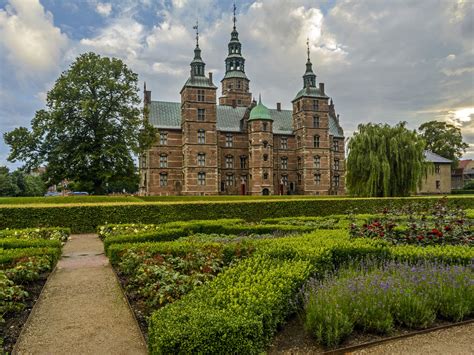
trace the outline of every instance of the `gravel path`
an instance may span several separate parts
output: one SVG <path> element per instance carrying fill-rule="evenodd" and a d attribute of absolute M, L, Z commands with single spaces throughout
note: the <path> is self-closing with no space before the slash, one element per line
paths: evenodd
<path fill-rule="evenodd" d="M 63 255 L 55 271 L 50 277 L 42 294 L 21 334 L 14 350 L 15 354 L 147 354 L 147 350 L 138 326 L 135 321 L 109 263 L 103 252 L 103 244 L 94 233 L 84 235 L 73 235 L 63 248 Z"/>
<path fill-rule="evenodd" d="M 352 354 L 361 354 L 406 355 L 417 355 L 421 354 L 440 355 L 470 355 L 474 354 L 474 323 L 449 328 L 415 336 L 399 340 L 351 353 Z"/>

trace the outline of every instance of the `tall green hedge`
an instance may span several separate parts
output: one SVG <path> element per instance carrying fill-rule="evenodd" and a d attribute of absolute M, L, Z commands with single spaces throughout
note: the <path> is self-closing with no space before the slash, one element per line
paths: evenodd
<path fill-rule="evenodd" d="M 72 232 L 94 232 L 97 226 L 109 223 L 160 223 L 180 220 L 234 218 L 240 218 L 250 221 L 256 221 L 266 218 L 297 216 L 325 216 L 335 214 L 343 214 L 353 211 L 360 213 L 375 213 L 386 207 L 393 207 L 397 208 L 412 202 L 418 203 L 420 209 L 432 204 L 438 199 L 434 197 L 413 197 L 411 198 L 363 198 L 314 199 L 266 201 L 245 201 L 207 202 L 131 203 L 109 204 L 82 204 L 61 206 L 55 205 L 31 205 L 19 207 L 8 206 L 0 207 L 0 229 L 9 228 L 47 227 L 55 226 L 71 228 Z M 474 197 L 462 196 L 448 198 L 449 203 L 467 208 L 474 208 Z"/>

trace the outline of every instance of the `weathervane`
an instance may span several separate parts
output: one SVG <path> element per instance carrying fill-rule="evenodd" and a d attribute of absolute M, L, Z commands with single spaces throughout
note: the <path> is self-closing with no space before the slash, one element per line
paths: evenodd
<path fill-rule="evenodd" d="M 307 39 L 306 45 L 307 43 L 307 51 L 308 61 L 310 61 L 310 51 L 309 40 L 309 36 Z"/>
<path fill-rule="evenodd" d="M 198 24 L 198 20 L 196 20 L 196 25 L 192 28 L 196 30 L 196 45 L 198 48 L 199 44 L 198 42 L 199 38 L 199 33 Z"/>
<path fill-rule="evenodd" d="M 233 7 L 233 15 L 234 31 L 236 28 L 236 7 L 235 0 L 234 0 Z"/>

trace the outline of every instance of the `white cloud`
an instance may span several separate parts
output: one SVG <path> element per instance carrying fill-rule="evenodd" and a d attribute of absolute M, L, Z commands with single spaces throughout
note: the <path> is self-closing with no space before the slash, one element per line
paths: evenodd
<path fill-rule="evenodd" d="M 105 17 L 109 16 L 110 15 L 112 10 L 112 7 L 111 3 L 102 3 L 100 2 L 96 4 L 96 12 Z"/>
<path fill-rule="evenodd" d="M 66 35 L 61 33 L 60 29 L 54 26 L 51 12 L 46 12 L 38 0 L 10 0 L 8 4 L 4 10 L 0 10 L 0 35 L 3 45 L 7 51 L 7 55 L 10 62 L 16 66 L 21 68 L 22 75 L 35 74 L 39 72 L 49 71 L 56 68 L 61 59 L 64 50 L 68 44 L 68 39 Z"/>

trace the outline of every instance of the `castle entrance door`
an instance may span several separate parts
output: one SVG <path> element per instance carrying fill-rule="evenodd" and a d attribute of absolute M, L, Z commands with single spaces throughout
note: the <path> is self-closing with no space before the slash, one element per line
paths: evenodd
<path fill-rule="evenodd" d="M 262 191 L 262 195 L 269 195 L 269 189 L 268 188 L 264 188 Z"/>

